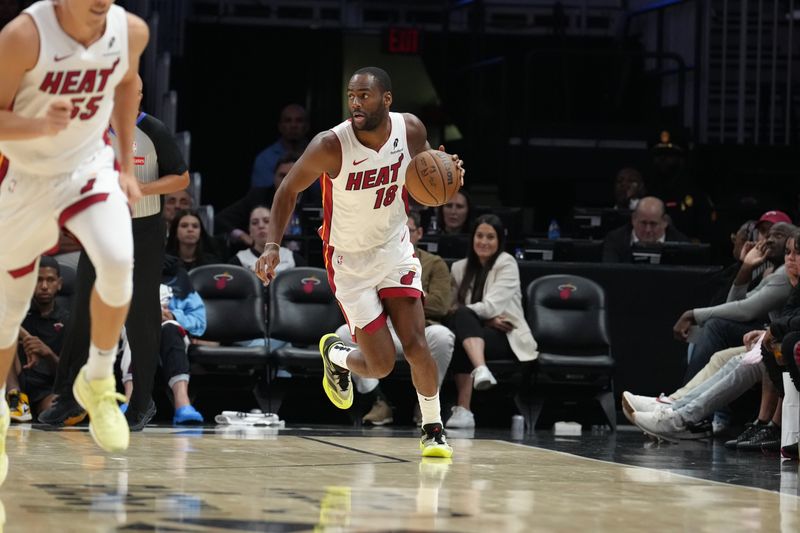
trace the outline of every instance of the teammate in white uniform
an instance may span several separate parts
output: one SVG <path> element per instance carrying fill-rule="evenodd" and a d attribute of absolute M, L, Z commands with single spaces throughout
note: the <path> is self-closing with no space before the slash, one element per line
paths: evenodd
<path fill-rule="evenodd" d="M 298 195 L 319 177 L 322 186 L 324 223 L 320 229 L 329 281 L 358 346 L 355 350 L 347 346 L 335 335 L 325 335 L 319 343 L 324 365 L 323 386 L 330 400 L 339 408 L 346 409 L 352 405 L 353 395 L 350 370 L 363 377 L 382 378 L 393 370 L 396 354 L 391 335 L 386 324 L 387 311 L 395 328 L 410 366 L 422 413 L 422 452 L 424 456 L 450 457 L 453 449 L 447 444 L 442 428 L 436 366 L 426 343 L 419 260 L 415 257 L 407 226 L 407 193 L 404 186 L 406 169 L 412 157 L 429 148 L 425 127 L 415 115 L 390 113 L 392 98 L 391 80 L 384 70 L 368 66 L 357 71 L 349 80 L 347 94 L 351 119 L 316 136 L 282 182 L 274 197 L 266 247 L 256 266 L 256 272 L 266 284 L 271 280 L 279 263 L 279 244 Z M 453 158 L 463 175 L 462 162 L 454 154 Z"/>
<path fill-rule="evenodd" d="M 0 383 L 4 384 L 7 372 L 16 353 L 18 331 L 35 286 L 38 256 L 57 245 L 60 227 L 65 227 L 80 240 L 97 269 L 97 277 L 91 300 L 91 344 L 89 358 L 75 382 L 74 393 L 91 417 L 90 430 L 98 445 L 109 451 L 126 450 L 129 440 L 128 426 L 117 406 L 113 370 L 116 348 L 132 292 L 132 245 L 130 207 L 141 196 L 133 171 L 132 147 L 138 100 L 136 78 L 141 54 L 148 42 L 147 24 L 107 0 L 43 0 L 32 5 L 0 31 L 0 187 Z M 8 419 L 6 402 L 0 402 L 0 482 L 7 472 L 5 437 Z M 115 169 L 114 154 L 105 135 L 110 122 L 118 133 L 122 149 L 119 172 Z"/>

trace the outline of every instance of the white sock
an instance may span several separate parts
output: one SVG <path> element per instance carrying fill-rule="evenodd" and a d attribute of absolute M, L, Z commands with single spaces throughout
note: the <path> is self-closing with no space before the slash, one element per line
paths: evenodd
<path fill-rule="evenodd" d="M 437 389 L 437 393 L 431 397 L 427 397 L 417 393 L 419 403 L 422 417 L 422 426 L 433 423 L 442 423 L 440 406 L 439 393 Z"/>
<path fill-rule="evenodd" d="M 347 357 L 354 348 L 347 346 L 343 344 L 336 344 L 329 349 L 328 354 L 329 359 L 336 365 L 342 368 L 349 369 L 346 362 Z"/>
<path fill-rule="evenodd" d="M 116 347 L 109 350 L 101 350 L 92 342 L 90 346 L 88 359 L 86 365 L 86 378 L 90 380 L 103 379 L 113 375 L 113 368 L 117 352 Z"/>
<path fill-rule="evenodd" d="M 9 410 L 8 403 L 6 397 L 6 386 L 5 384 L 1 387 L 0 388 L 0 392 L 2 401 L 0 401 L 0 414 L 4 413 Z"/>

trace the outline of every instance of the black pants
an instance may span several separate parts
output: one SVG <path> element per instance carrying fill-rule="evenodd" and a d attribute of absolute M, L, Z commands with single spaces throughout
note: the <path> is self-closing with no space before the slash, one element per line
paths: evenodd
<path fill-rule="evenodd" d="M 794 331 L 785 335 L 782 341 L 782 346 L 783 360 L 790 375 L 794 383 L 795 388 L 800 392 L 800 364 L 796 358 L 795 354 L 797 349 L 796 347 L 799 342 L 800 344 L 800 332 Z"/>
<path fill-rule="evenodd" d="M 180 328 L 174 324 L 169 323 L 162 325 L 160 347 L 160 362 L 162 369 L 164 378 L 168 381 L 176 376 L 190 373 L 190 368 L 184 336 Z"/>
<path fill-rule="evenodd" d="M 444 325 L 455 333 L 455 343 L 450 368 L 452 373 L 459 374 L 470 373 L 474 368 L 463 346 L 464 339 L 477 337 L 483 339 L 485 344 L 484 355 L 486 360 L 507 360 L 515 357 L 510 345 L 506 334 L 494 328 L 483 325 L 482 321 L 475 312 L 466 307 L 460 307 L 451 315 L 444 320 Z"/>
<path fill-rule="evenodd" d="M 161 312 L 159 298 L 159 290 L 164 252 L 163 225 L 160 214 L 133 219 L 132 224 L 134 251 L 133 292 L 126 328 L 131 350 L 134 389 L 128 412 L 139 413 L 146 410 L 151 400 L 155 372 L 157 367 L 160 342 Z M 72 383 L 87 359 L 90 336 L 89 308 L 91 292 L 96 276 L 94 268 L 86 253 L 82 251 L 79 258 L 70 320 L 67 326 L 54 386 L 54 393 L 72 396 Z"/>

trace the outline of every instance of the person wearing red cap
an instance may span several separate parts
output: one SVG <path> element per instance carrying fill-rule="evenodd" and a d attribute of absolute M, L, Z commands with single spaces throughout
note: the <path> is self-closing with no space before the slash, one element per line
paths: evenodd
<path fill-rule="evenodd" d="M 773 224 L 781 222 L 791 224 L 793 223 L 790 217 L 782 211 L 776 210 L 771 210 L 764 213 L 759 219 L 756 226 L 757 229 L 762 236 L 765 236 Z"/>

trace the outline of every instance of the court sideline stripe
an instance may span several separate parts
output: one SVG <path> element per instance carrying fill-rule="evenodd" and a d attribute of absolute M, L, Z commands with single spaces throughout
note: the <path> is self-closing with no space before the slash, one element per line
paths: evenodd
<path fill-rule="evenodd" d="M 781 497 L 784 496 L 789 496 L 800 499 L 800 495 L 788 493 L 756 487 L 723 482 L 674 472 L 667 470 L 661 470 L 656 468 L 615 462 L 578 455 L 567 452 L 559 451 L 532 445 L 501 440 L 495 440 L 495 442 L 505 443 L 512 446 L 540 450 L 566 456 L 573 457 L 608 464 L 624 467 L 647 470 L 678 477 L 720 485 L 731 488 L 740 488 L 764 492 Z"/>
<path fill-rule="evenodd" d="M 334 443 L 316 438 L 307 436 L 298 436 L 298 438 L 309 440 L 339 448 L 382 458 L 392 460 L 399 463 L 408 463 L 412 461 L 408 461 L 410 460 L 375 453 L 339 444 Z"/>

